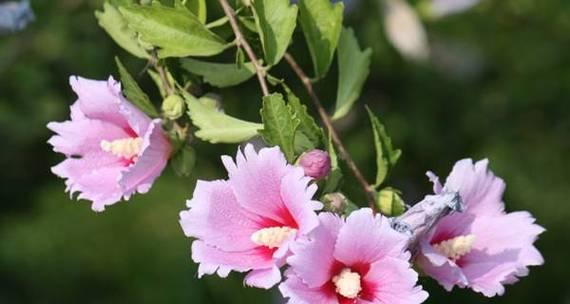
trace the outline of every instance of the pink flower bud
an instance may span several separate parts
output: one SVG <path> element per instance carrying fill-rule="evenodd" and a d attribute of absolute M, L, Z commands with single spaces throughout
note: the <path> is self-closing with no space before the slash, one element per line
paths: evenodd
<path fill-rule="evenodd" d="M 317 149 L 315 149 L 308 152 L 303 153 L 298 160 L 298 165 L 303 168 L 306 176 L 312 177 L 316 179 L 320 179 L 326 177 L 330 171 L 331 167 L 331 161 L 329 156 L 327 152 Z"/>

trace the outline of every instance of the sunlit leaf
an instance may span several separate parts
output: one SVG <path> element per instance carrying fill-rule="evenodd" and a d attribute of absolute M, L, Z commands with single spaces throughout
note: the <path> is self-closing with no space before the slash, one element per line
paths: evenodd
<path fill-rule="evenodd" d="M 293 33 L 296 25 L 297 15 L 298 9 L 296 5 L 290 5 L 290 0 L 257 0 L 253 2 L 253 7 L 255 14 L 255 19 L 258 30 L 260 34 L 262 44 L 266 60 L 269 65 L 276 65 L 281 59 L 289 45 Z"/>
<path fill-rule="evenodd" d="M 371 110 L 367 106 L 367 109 L 372 126 L 374 139 L 374 143 L 376 151 L 376 160 L 377 168 L 376 181 L 374 185 L 376 187 L 380 186 L 386 178 L 390 170 L 394 167 L 401 155 L 401 150 L 393 148 L 391 139 L 387 134 L 384 126 L 379 119 L 379 118 L 374 115 Z"/>
<path fill-rule="evenodd" d="M 227 87 L 236 85 L 248 80 L 255 75 L 255 70 L 252 63 L 245 63 L 240 66 L 235 63 L 212 63 L 188 58 L 180 60 L 182 67 L 190 72 L 203 77 L 205 82 L 217 87 Z"/>
<path fill-rule="evenodd" d="M 346 115 L 360 95 L 363 86 L 369 73 L 372 50 L 369 48 L 362 51 L 352 29 L 344 29 L 341 36 L 337 52 L 339 68 L 338 88 L 337 93 L 336 108 L 332 119 L 339 119 Z"/>
<path fill-rule="evenodd" d="M 160 5 L 145 6 L 137 5 L 130 5 L 125 7 L 121 7 L 120 10 L 131 28 L 132 28 L 141 35 L 141 39 L 159 48 L 158 54 L 160 58 L 171 57 L 202 56 L 209 56 L 221 53 L 227 46 L 225 42 L 218 36 L 206 28 L 204 24 L 186 8 L 173 8 Z"/>
<path fill-rule="evenodd" d="M 294 93 L 289 90 L 287 94 L 288 103 L 292 110 L 296 118 L 299 119 L 300 124 L 298 130 L 298 132 L 302 133 L 307 139 L 311 144 L 311 148 L 315 148 L 321 145 L 323 140 L 323 131 L 318 125 L 313 117 L 309 114 L 306 106 L 302 104 L 299 99 Z"/>
<path fill-rule="evenodd" d="M 194 134 L 201 139 L 213 143 L 239 143 L 247 140 L 257 135 L 259 130 L 263 128 L 263 124 L 253 123 L 235 118 L 224 113 L 215 107 L 209 102 L 203 98 L 199 99 L 195 98 L 188 94 L 184 95 L 189 110 L 188 112 L 193 124 L 200 129 Z"/>
<path fill-rule="evenodd" d="M 343 174 L 341 169 L 339 165 L 338 157 L 330 134 L 329 132 L 326 148 L 328 154 L 331 160 L 331 170 L 324 183 L 323 193 L 328 193 L 337 191 L 340 187 L 343 179 Z"/>
<path fill-rule="evenodd" d="M 263 107 L 261 111 L 261 114 L 263 122 L 263 129 L 259 131 L 259 132 L 267 143 L 271 145 L 278 145 L 291 163 L 295 159 L 295 154 L 294 144 L 295 140 L 295 134 L 300 124 L 299 119 L 295 117 L 293 111 L 290 106 L 286 104 L 282 95 L 276 93 L 263 98 Z"/>
<path fill-rule="evenodd" d="M 334 4 L 329 0 L 301 0 L 298 2 L 300 13 L 300 21 L 310 52 L 315 72 L 315 78 L 322 78 L 328 71 L 334 55 L 342 29 L 342 25 L 344 6 L 342 1 Z"/>
<path fill-rule="evenodd" d="M 206 23 L 207 15 L 207 9 L 206 0 L 186 0 L 185 3 L 186 7 L 199 19 L 201 23 Z"/>
<path fill-rule="evenodd" d="M 158 117 L 159 115 L 156 109 L 150 100 L 146 93 L 145 94 L 134 79 L 126 69 L 121 62 L 117 56 L 115 60 L 119 71 L 123 92 L 127 99 L 133 104 L 148 115 L 152 117 Z"/>
<path fill-rule="evenodd" d="M 141 46 L 137 38 L 137 33 L 133 30 L 129 28 L 125 19 L 116 7 L 107 2 L 103 3 L 103 11 L 96 11 L 95 14 L 99 24 L 111 37 L 117 44 L 134 56 L 141 58 L 149 58 L 150 56 L 145 48 Z"/>

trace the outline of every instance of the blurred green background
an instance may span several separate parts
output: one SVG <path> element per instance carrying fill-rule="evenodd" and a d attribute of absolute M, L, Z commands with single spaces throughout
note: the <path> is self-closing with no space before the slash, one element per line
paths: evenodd
<path fill-rule="evenodd" d="M 338 124 L 349 149 L 369 177 L 374 173 L 374 154 L 369 127 L 361 104 L 367 103 L 382 117 L 396 145 L 405 151 L 390 183 L 404 191 L 406 201 L 415 202 L 431 191 L 423 172 L 431 169 L 445 177 L 455 161 L 463 157 L 489 158 L 494 171 L 508 182 L 506 201 L 509 210 L 530 210 L 548 231 L 536 242 L 546 259 L 545 266 L 531 269 L 530 276 L 507 289 L 506 296 L 490 299 L 460 289 L 448 294 L 428 279 L 423 282 L 432 295 L 428 303 L 570 303 L 568 284 L 570 231 L 570 157 L 570 2 L 566 0 L 485 0 L 469 12 L 425 23 L 433 50 L 431 63 L 418 65 L 405 61 L 387 42 L 384 36 L 377 0 L 360 0 L 347 16 L 347 24 L 355 28 L 362 44 L 374 48 L 373 67 L 356 112 Z M 73 74 L 100 80 L 117 73 L 112 59 L 117 53 L 134 72 L 142 71 L 145 63 L 132 58 L 116 46 L 97 25 L 93 12 L 101 6 L 101 1 L 60 0 L 42 1 L 31 1 L 38 19 L 23 32 L 0 37 L 0 136 L 3 146 L 0 153 L 0 303 L 283 303 L 278 294 L 242 287 L 241 276 L 233 273 L 228 281 L 210 277 L 199 281 L 189 253 L 190 242 L 183 235 L 177 221 L 179 212 L 193 191 L 194 179 L 176 178 L 169 169 L 148 194 L 111 207 L 104 213 L 94 214 L 86 202 L 73 202 L 63 192 L 65 184 L 48 170 L 63 158 L 52 152 L 46 142 L 50 135 L 45 126 L 48 121 L 66 119 L 74 96 L 68 86 L 68 77 Z M 247 119 L 259 120 L 260 95 L 254 80 L 238 90 L 218 91 L 228 112 Z M 224 177 L 218 155 L 235 152 L 235 146 L 215 146 L 197 143 L 199 158 L 196 176 L 207 179 Z M 320 94 L 330 107 L 336 91 L 336 73 L 333 69 L 328 80 L 317 86 Z M 302 96 L 296 80 L 285 66 L 279 66 L 274 73 L 288 79 Z M 305 67 L 311 67 L 302 42 L 295 49 Z M 363 197 L 347 178 L 346 189 L 357 201 Z M 146 76 L 139 79 L 147 91 L 158 96 Z M 216 11 L 215 1 L 208 1 L 212 11 Z"/>

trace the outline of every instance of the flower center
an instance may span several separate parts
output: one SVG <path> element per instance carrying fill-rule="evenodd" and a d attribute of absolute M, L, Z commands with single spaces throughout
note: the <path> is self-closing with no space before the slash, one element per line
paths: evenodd
<path fill-rule="evenodd" d="M 143 139 L 139 137 L 135 138 L 129 138 L 119 139 L 111 141 L 103 140 L 100 142 L 100 146 L 103 151 L 112 153 L 113 155 L 127 159 L 131 159 L 139 154 L 143 144 Z"/>
<path fill-rule="evenodd" d="M 475 235 L 470 234 L 460 236 L 441 242 L 432 246 L 442 254 L 447 256 L 451 260 L 455 261 L 471 251 L 473 245 L 475 240 Z"/>
<path fill-rule="evenodd" d="M 261 246 L 265 246 L 271 249 L 280 247 L 284 241 L 288 239 L 291 235 L 295 234 L 297 230 L 293 228 L 282 226 L 284 227 L 274 227 L 264 228 L 257 231 L 251 235 L 251 240 L 256 244 Z"/>
<path fill-rule="evenodd" d="M 361 284 L 361 278 L 359 274 L 355 272 L 353 272 L 348 268 L 344 268 L 339 274 L 332 278 L 332 282 L 334 283 L 336 288 L 336 292 L 344 297 L 351 299 L 357 298 L 362 289 Z"/>

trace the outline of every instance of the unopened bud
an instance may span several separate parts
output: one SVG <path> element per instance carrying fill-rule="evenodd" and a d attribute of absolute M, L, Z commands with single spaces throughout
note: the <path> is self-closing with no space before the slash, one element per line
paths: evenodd
<path fill-rule="evenodd" d="M 347 198 L 343 194 L 339 192 L 334 192 L 336 193 L 329 193 L 323 196 L 322 199 L 324 205 L 324 209 L 327 211 L 340 214 L 344 213 L 344 212 L 349 204 L 349 202 Z"/>
<path fill-rule="evenodd" d="M 376 204 L 378 208 L 382 214 L 387 216 L 392 217 L 400 215 L 405 212 L 405 204 L 399 194 L 397 190 L 390 188 L 385 188 L 379 192 Z"/>
<path fill-rule="evenodd" d="M 171 95 L 164 99 L 164 100 L 162 104 L 162 109 L 163 113 L 166 118 L 174 120 L 179 118 L 183 115 L 184 111 L 184 105 L 185 107 L 184 101 L 180 96 L 176 95 Z"/>
<path fill-rule="evenodd" d="M 318 149 L 314 149 L 310 151 L 303 153 L 299 158 L 297 164 L 302 167 L 306 175 L 318 180 L 325 177 L 329 174 L 331 167 L 331 160 L 327 152 Z"/>

